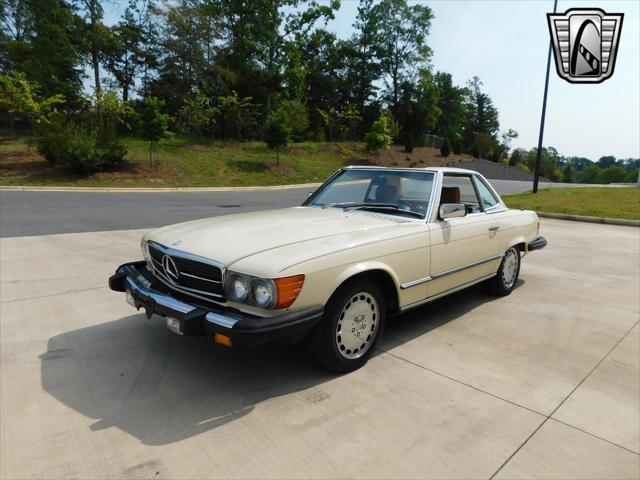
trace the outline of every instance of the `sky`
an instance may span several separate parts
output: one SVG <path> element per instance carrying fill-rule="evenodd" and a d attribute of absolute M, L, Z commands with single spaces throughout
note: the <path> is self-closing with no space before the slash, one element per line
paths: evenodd
<path fill-rule="evenodd" d="M 492 99 L 499 112 L 501 132 L 510 128 L 520 132 L 512 147 L 529 149 L 537 145 L 549 43 L 549 35 L 546 14 L 553 11 L 553 0 L 437 0 L 425 2 L 433 9 L 434 17 L 428 43 L 433 51 L 432 63 L 434 70 L 452 73 L 455 84 L 463 85 L 476 74 L 483 81 L 484 90 Z M 552 58 L 544 139 L 544 146 L 554 146 L 562 155 L 587 157 L 596 160 L 603 155 L 613 155 L 619 158 L 640 158 L 640 0 L 607 1 L 587 0 L 581 1 L 559 0 L 557 10 L 559 14 L 570 8 L 600 8 L 609 13 L 624 13 L 615 71 L 612 77 L 599 85 L 571 84 L 557 76 Z M 342 38 L 349 38 L 353 32 L 352 25 L 357 14 L 358 0 L 342 0 L 341 8 L 326 27 Z M 116 22 L 123 6 L 118 3 L 106 3 L 106 23 Z"/>

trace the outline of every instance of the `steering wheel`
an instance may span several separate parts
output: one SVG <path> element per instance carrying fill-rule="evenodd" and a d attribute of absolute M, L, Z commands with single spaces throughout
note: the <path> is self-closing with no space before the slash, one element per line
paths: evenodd
<path fill-rule="evenodd" d="M 398 202 L 398 206 L 401 210 L 405 210 L 414 212 L 419 213 L 423 215 L 426 214 L 426 208 L 422 204 L 408 200 L 404 199 L 400 199 Z"/>

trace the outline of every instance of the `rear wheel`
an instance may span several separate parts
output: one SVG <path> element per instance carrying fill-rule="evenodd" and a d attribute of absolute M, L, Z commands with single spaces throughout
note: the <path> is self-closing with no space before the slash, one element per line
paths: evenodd
<path fill-rule="evenodd" d="M 366 279 L 349 282 L 339 288 L 333 295 L 326 306 L 323 320 L 319 323 L 311 334 L 311 351 L 315 358 L 327 368 L 337 372 L 348 372 L 359 368 L 367 362 L 373 351 L 382 330 L 386 319 L 386 303 L 384 297 L 376 284 Z"/>
<path fill-rule="evenodd" d="M 496 276 L 489 280 L 488 284 L 492 291 L 497 294 L 503 296 L 509 295 L 513 291 L 519 275 L 521 255 L 517 247 L 511 247 L 504 255 Z"/>

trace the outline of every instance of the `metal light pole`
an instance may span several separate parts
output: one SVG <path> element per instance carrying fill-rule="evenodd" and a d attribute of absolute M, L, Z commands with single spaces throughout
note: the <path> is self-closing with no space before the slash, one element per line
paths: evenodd
<path fill-rule="evenodd" d="M 538 146 L 536 154 L 536 160 L 534 174 L 533 193 L 537 193 L 539 180 L 541 160 L 543 139 L 546 109 L 551 60 L 552 50 L 552 43 L 550 38 L 549 44 L 545 83 L 540 126 L 539 135 Z M 554 0 L 554 6 L 553 13 L 556 14 L 558 0 Z"/>

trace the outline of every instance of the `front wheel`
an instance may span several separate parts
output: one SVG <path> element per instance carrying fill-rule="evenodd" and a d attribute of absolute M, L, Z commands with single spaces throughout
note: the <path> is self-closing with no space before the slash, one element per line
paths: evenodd
<path fill-rule="evenodd" d="M 384 325 L 386 318 L 386 305 L 384 296 L 376 284 L 368 280 L 363 279 L 349 282 L 338 289 L 333 295 L 326 306 L 323 320 L 319 323 L 311 334 L 311 351 L 314 357 L 328 369 L 338 372 L 348 372 L 358 369 L 366 363 L 373 351 Z"/>
<path fill-rule="evenodd" d="M 509 295 L 513 290 L 516 284 L 519 275 L 521 258 L 519 250 L 515 247 L 511 247 L 504 255 L 502 261 L 495 277 L 492 278 L 487 282 L 492 291 L 497 294 L 503 296 Z"/>

